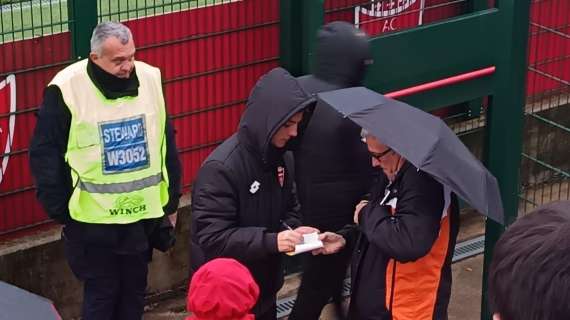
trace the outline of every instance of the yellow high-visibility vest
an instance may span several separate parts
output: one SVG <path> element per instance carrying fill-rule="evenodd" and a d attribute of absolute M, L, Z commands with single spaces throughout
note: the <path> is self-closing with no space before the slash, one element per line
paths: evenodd
<path fill-rule="evenodd" d="M 75 220 L 87 223 L 108 224 L 124 224 L 131 223 L 144 219 L 160 217 L 164 215 L 162 207 L 168 202 L 168 175 L 165 164 L 166 148 L 165 134 L 166 118 L 165 106 L 159 69 L 141 62 L 135 62 L 135 70 L 140 84 L 137 96 L 114 99 L 107 99 L 94 84 L 87 73 L 87 58 L 69 66 L 58 73 L 49 84 L 58 86 L 61 91 L 64 101 L 71 113 L 71 124 L 65 158 L 70 167 L 74 189 L 68 205 L 71 217 Z"/>

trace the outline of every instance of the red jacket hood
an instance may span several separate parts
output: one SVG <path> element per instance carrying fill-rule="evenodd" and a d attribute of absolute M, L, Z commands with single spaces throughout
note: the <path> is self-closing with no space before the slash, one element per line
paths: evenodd
<path fill-rule="evenodd" d="M 249 313 L 251 309 L 257 301 L 259 294 L 259 288 L 248 269 L 237 261 L 233 259 L 225 258 L 217 258 L 203 265 L 193 276 L 190 284 L 187 302 L 187 308 L 194 314 L 186 320 L 253 320 L 254 316 Z"/>

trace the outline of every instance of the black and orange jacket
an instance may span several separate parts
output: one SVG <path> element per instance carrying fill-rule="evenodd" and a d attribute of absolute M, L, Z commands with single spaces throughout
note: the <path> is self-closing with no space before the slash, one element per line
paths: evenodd
<path fill-rule="evenodd" d="M 459 227 L 457 198 L 428 174 L 418 170 L 407 162 L 400 170 L 393 183 L 389 184 L 385 176 L 381 176 L 372 189 L 369 204 L 362 209 L 359 220 L 360 235 L 352 262 L 352 293 L 350 311 L 350 319 L 367 320 L 375 319 L 418 320 L 447 319 L 447 311 L 451 290 L 451 262 Z"/>

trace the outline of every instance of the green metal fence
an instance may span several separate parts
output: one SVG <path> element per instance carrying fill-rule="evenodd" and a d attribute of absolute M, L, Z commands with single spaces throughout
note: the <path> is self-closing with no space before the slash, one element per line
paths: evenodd
<path fill-rule="evenodd" d="M 95 1 L 59 0 L 5 0 L 0 2 L 0 44 L 8 42 L 68 31 L 70 23 L 77 21 L 81 23 L 79 19 L 69 16 L 68 7 L 78 6 L 77 17 L 82 17 L 81 12 L 91 14 L 90 9 L 97 7 L 99 21 L 123 21 L 173 12 L 214 5 L 235 2 L 241 0 L 99 0 Z"/>
<path fill-rule="evenodd" d="M 528 96 L 525 111 L 525 130 L 521 176 L 521 200 L 518 211 L 525 213 L 540 204 L 553 200 L 570 198 L 570 160 L 569 143 L 570 139 L 569 108 L 570 83 L 568 74 L 553 74 L 541 67 L 556 62 L 565 67 L 569 58 L 565 52 L 551 46 L 551 50 L 561 51 L 560 57 L 550 55 L 546 58 L 536 55 L 535 59 L 529 62 L 529 72 L 538 74 L 557 84 L 549 89 Z M 88 8 L 93 1 L 41 0 L 0 0 L 0 44 L 67 31 L 75 23 L 86 25 L 85 33 L 96 23 L 90 14 L 91 22 L 87 24 L 80 12 L 89 12 Z M 237 0 L 97 0 L 97 21 L 116 20 L 122 21 L 222 3 L 233 2 Z M 559 20 L 556 25 L 544 25 L 540 24 L 541 16 L 535 16 L 531 24 L 530 42 L 538 41 L 550 35 L 557 37 L 562 41 L 559 45 L 566 46 L 569 38 L 567 31 L 569 23 L 568 18 Z M 476 119 L 465 122 L 465 118 L 471 110 L 466 110 L 453 116 L 448 121 L 458 134 L 467 136 L 483 129 L 486 115 L 476 115 Z M 546 0 L 539 3 L 552 3 L 552 6 L 544 8 L 539 12 L 542 17 L 564 11 L 556 7 L 560 1 Z M 68 17 L 68 6 L 77 6 L 77 17 Z M 535 82 L 528 82 L 529 90 L 539 85 Z M 532 6 L 538 6 L 539 1 L 534 1 Z M 77 32 L 84 38 L 86 34 Z M 535 46 L 532 50 L 542 50 Z"/>
<path fill-rule="evenodd" d="M 525 114 L 525 131 L 521 175 L 521 199 L 519 207 L 519 214 L 525 214 L 539 205 L 553 201 L 570 199 L 570 19 L 567 13 L 570 8 L 570 2 L 557 0 L 532 1 L 529 40 L 529 53 L 527 95 Z"/>
<path fill-rule="evenodd" d="M 0 44 L 17 40 L 27 39 L 35 37 L 67 31 L 69 19 L 68 20 L 67 0 L 15 0 L 13 1 L 2 1 L 0 7 Z"/>
<path fill-rule="evenodd" d="M 97 0 L 99 21 L 122 21 L 179 11 L 219 4 L 235 2 L 237 0 Z"/>

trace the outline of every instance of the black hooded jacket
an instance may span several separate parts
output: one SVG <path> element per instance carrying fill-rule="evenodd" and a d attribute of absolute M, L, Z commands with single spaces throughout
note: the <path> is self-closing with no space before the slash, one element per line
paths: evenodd
<path fill-rule="evenodd" d="M 275 304 L 275 295 L 282 284 L 281 255 L 278 251 L 277 240 L 277 233 L 284 230 L 284 223 L 294 228 L 300 225 L 299 208 L 293 177 L 293 167 L 289 155 L 285 153 L 287 146 L 279 151 L 271 145 L 271 138 L 280 127 L 296 113 L 308 108 L 315 102 L 284 69 L 276 68 L 261 78 L 252 91 L 247 103 L 247 107 L 241 119 L 238 131 L 213 151 L 205 161 L 200 169 L 192 190 L 191 265 L 194 270 L 206 261 L 219 257 L 228 257 L 235 258 L 248 267 L 260 287 L 260 298 L 254 310 L 256 314 L 264 313 Z M 286 170 L 282 186 L 279 181 L 277 171 L 280 166 Z"/>
<path fill-rule="evenodd" d="M 304 224 L 316 227 L 323 231 L 337 231 L 347 224 L 351 224 L 355 206 L 369 188 L 371 176 L 371 161 L 364 143 L 360 142 L 360 127 L 333 109 L 318 102 L 303 139 L 295 152 L 296 179 Z M 346 22 L 333 22 L 323 27 L 318 33 L 315 58 L 314 74 L 298 78 L 301 86 L 311 94 L 360 85 L 364 77 L 366 66 L 371 60 L 368 40 L 365 34 Z"/>

